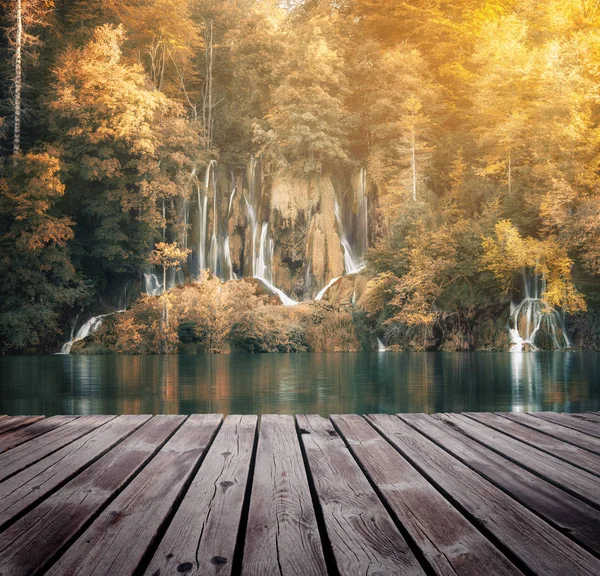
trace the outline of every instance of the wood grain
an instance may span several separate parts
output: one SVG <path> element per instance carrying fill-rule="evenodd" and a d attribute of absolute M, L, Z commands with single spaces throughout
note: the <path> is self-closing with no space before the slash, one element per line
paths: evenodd
<path fill-rule="evenodd" d="M 310 471 L 339 573 L 343 576 L 354 574 L 377 574 L 383 575 L 406 574 L 424 574 L 417 560 L 365 476 L 344 443 L 328 420 L 319 416 L 296 416 Z"/>
<path fill-rule="evenodd" d="M 159 449 L 184 420 L 184 416 L 157 416 L 138 429 L 101 458 L 19 520 L 0 535 L 0 573 L 15 576 L 33 576 L 41 572 L 60 552 L 63 548 Z"/>
<path fill-rule="evenodd" d="M 498 413 L 499 416 L 513 421 L 538 431 L 589 451 L 600 455 L 600 439 L 590 436 L 586 434 L 558 424 L 524 413 Z"/>
<path fill-rule="evenodd" d="M 0 527 L 4 527 L 16 516 L 51 492 L 85 468 L 92 462 L 130 434 L 150 418 L 150 416 L 119 416 L 69 444 L 11 477 L 0 484 Z"/>
<path fill-rule="evenodd" d="M 600 570 L 600 561 L 524 507 L 397 417 L 385 415 L 368 416 L 369 421 L 422 473 L 457 504 L 478 526 L 491 536 L 531 571 L 545 576 L 554 575 L 558 576 L 583 574 L 590 575 L 598 574 Z"/>
<path fill-rule="evenodd" d="M 594 508 L 492 451 L 453 428 L 446 422 L 421 414 L 401 414 L 401 418 L 464 463 L 517 500 L 549 521 L 557 529 L 580 543 L 589 550 L 597 551 L 600 540 L 600 511 Z"/>
<path fill-rule="evenodd" d="M 532 415 L 539 418 L 558 424 L 565 426 L 596 438 L 600 438 L 600 428 L 594 423 L 584 421 L 573 418 L 569 415 L 565 414 L 560 414 L 549 412 L 533 412 Z"/>
<path fill-rule="evenodd" d="M 600 456 L 591 453 L 532 429 L 496 415 L 487 413 L 466 413 L 464 415 L 505 434 L 528 445 L 590 472 L 596 475 L 600 475 Z"/>
<path fill-rule="evenodd" d="M 216 574 L 224 576 L 231 573 L 233 556 L 239 528 L 255 438 L 257 422 L 257 416 L 227 416 L 203 463 L 194 479 L 146 571 L 147 575 L 180 575 L 182 566 L 190 568 L 185 571 L 186 576 Z"/>
<path fill-rule="evenodd" d="M 115 416 L 89 416 L 80 418 L 43 435 L 0 455 L 0 481 L 22 470 L 65 446 L 115 418 Z"/>
<path fill-rule="evenodd" d="M 44 416 L 8 416 L 0 421 L 0 435 L 19 428 L 30 425 L 43 419 L 44 419 Z"/>
<path fill-rule="evenodd" d="M 6 433 L 0 436 L 0 453 L 5 452 L 32 439 L 44 434 L 78 418 L 77 416 L 51 416 L 53 417 L 45 418 L 30 425 Z"/>
<path fill-rule="evenodd" d="M 567 491 L 594 506 L 600 506 L 600 482 L 596 476 L 573 466 L 568 463 L 477 422 L 465 416 L 457 414 L 441 414 L 436 417 L 450 423 L 455 428 L 522 467 Z"/>
<path fill-rule="evenodd" d="M 355 415 L 331 416 L 338 431 L 348 443 L 349 447 L 371 480 L 377 487 L 382 498 L 388 505 L 436 574 L 441 575 L 479 576 L 485 573 L 497 575 L 513 575 L 522 573 L 455 508 L 369 424 L 362 417 Z"/>
<path fill-rule="evenodd" d="M 293 417 L 281 415 L 262 415 L 260 423 L 260 428 L 245 544 L 242 571 L 244 575 L 260 576 L 264 575 L 299 576 L 327 574 L 321 542 L 303 460 Z"/>
<path fill-rule="evenodd" d="M 183 493 L 187 482 L 197 469 L 202 457 L 217 431 L 223 417 L 217 415 L 191 415 L 151 461 L 111 503 L 48 571 L 48 575 L 115 576 L 125 576 L 133 574 L 148 551 L 152 550 L 164 524 L 169 518 Z"/>

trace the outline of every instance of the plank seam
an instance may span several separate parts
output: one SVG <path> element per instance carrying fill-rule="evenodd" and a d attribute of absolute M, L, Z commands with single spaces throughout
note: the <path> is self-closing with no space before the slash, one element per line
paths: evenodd
<path fill-rule="evenodd" d="M 526 445 L 539 450 L 544 453 L 554 457 L 589 474 L 600 477 L 600 473 L 585 467 L 569 460 L 565 457 L 553 452 L 549 449 L 544 448 L 536 444 L 531 441 L 525 440 L 509 432 L 496 427 L 492 422 L 483 422 L 473 417 L 468 413 L 460 414 L 468 418 L 474 422 L 485 426 L 492 430 L 505 435 L 513 439 Z M 511 421 L 513 424 L 517 425 L 517 422 Z"/>
<path fill-rule="evenodd" d="M 301 454 L 307 477 L 309 489 L 321 542 L 324 557 L 327 570 L 330 576 L 340 576 L 339 571 L 331 543 L 327 531 L 323 512 L 318 497 L 314 481 L 301 435 L 309 432 L 299 426 L 296 416 L 294 416 L 294 423 Z"/>
<path fill-rule="evenodd" d="M 450 426 L 452 430 L 460 433 L 474 441 L 485 448 L 495 453 L 546 482 L 563 491 L 594 508 L 600 510 L 600 503 L 586 498 L 554 480 L 544 476 L 539 472 L 522 464 L 508 455 L 503 453 L 497 449 L 487 445 L 483 441 L 459 428 L 454 422 L 446 420 L 444 422 Z M 504 434 L 480 422 L 478 423 L 496 433 Z M 586 470 L 583 471 L 589 474 L 594 474 Z M 565 463 L 572 465 L 569 461 Z"/>
<path fill-rule="evenodd" d="M 0 524 L 0 532 L 4 531 L 43 501 L 51 496 L 63 487 L 77 476 L 81 474 L 100 459 L 139 429 L 152 419 L 150 418 L 141 423 L 124 437 L 108 447 L 87 463 L 83 468 L 67 477 L 53 488 L 39 498 L 33 501 L 26 507 L 20 511 L 13 517 L 5 522 L 4 524 Z M 82 436 L 74 441 L 80 440 L 86 436 Z M 99 429 L 98 428 L 89 432 L 91 433 Z M 42 474 L 46 471 L 44 470 L 39 473 Z M 110 420 L 107 424 L 115 420 Z M 34 480 L 37 476 L 30 480 Z"/>
<path fill-rule="evenodd" d="M 535 572 L 526 565 L 511 549 L 507 547 L 476 518 L 457 501 L 422 469 L 413 459 L 401 450 L 384 434 L 378 430 L 377 426 L 367 418 L 365 420 L 398 452 L 456 509 L 485 537 L 521 571 L 528 576 L 538 576 Z M 401 420 L 438 447 L 442 449 L 459 462 L 465 464 L 443 447 L 434 442 L 427 436 L 403 420 Z M 396 418 L 400 419 L 396 414 Z"/>
<path fill-rule="evenodd" d="M 495 481 L 476 469 L 429 436 L 414 426 L 408 421 L 401 419 L 406 424 L 421 434 L 430 441 L 453 457 L 479 476 L 523 507 L 564 536 L 568 537 L 573 542 L 600 559 L 600 551 L 592 549 L 584 543 L 576 539 L 569 530 L 542 515 L 527 503 L 516 497 Z M 487 532 L 478 525 L 477 521 L 466 516 L 472 524 L 489 538 Z M 486 449 L 490 449 L 486 446 L 482 447 Z M 458 507 L 462 513 L 462 508 Z M 543 482 L 547 480 L 542 478 Z M 443 490 L 438 490 L 443 493 Z M 522 569 L 519 564 L 519 569 Z"/>
<path fill-rule="evenodd" d="M 425 572 L 429 576 L 436 576 L 436 572 L 433 567 L 428 561 L 424 553 L 401 522 L 375 483 L 362 463 L 353 451 L 351 446 L 331 417 L 329 415 L 329 420 L 339 436 L 343 441 L 352 457 L 358 465 L 392 520 L 398 530 L 407 543 L 410 549 Z M 375 431 L 381 436 L 380 431 Z"/>
<path fill-rule="evenodd" d="M 106 502 L 97 509 L 75 534 L 65 542 L 63 546 L 35 573 L 41 574 L 49 570 L 81 535 L 82 536 L 89 527 L 134 480 L 141 473 L 164 446 L 186 421 L 190 416 L 186 416 L 181 422 L 148 457 L 144 463 L 139 468 L 120 488 L 116 490 L 107 498 Z M 146 425 L 151 419 L 142 424 L 142 426 Z M 110 449 L 115 449 L 116 445 Z"/>
<path fill-rule="evenodd" d="M 564 438 L 532 426 L 526 421 L 518 421 L 529 429 L 539 432 L 548 436 L 566 443 L 595 455 L 600 455 L 600 449 L 597 451 L 584 447 Z M 559 428 L 563 428 L 568 431 L 575 432 L 585 435 L 584 433 L 550 421 L 538 418 L 548 424 L 553 424 Z M 510 422 L 515 422 L 515 420 L 510 419 L 504 413 L 498 412 L 492 413 L 503 418 Z M 594 438 L 593 436 L 589 436 L 590 438 Z"/>
<path fill-rule="evenodd" d="M 87 436 L 93 432 L 105 426 L 117 418 L 117 414 L 108 420 L 100 425 L 93 428 L 81 436 L 75 437 L 63 445 L 58 446 L 57 448 L 40 456 L 37 460 L 32 461 L 23 467 L 2 478 L 1 483 L 11 478 L 17 474 L 55 453 L 63 449 L 77 441 Z M 3 453 L 4 454 L 10 454 L 10 451 Z M 38 440 L 35 438 L 31 440 Z"/>
<path fill-rule="evenodd" d="M 254 476 L 258 444 L 258 438 L 259 424 L 258 419 L 255 427 L 252 451 L 244 495 L 237 535 L 232 561 L 231 576 L 237 576 L 242 574 L 244 548 L 246 538 L 252 488 L 254 481 Z"/>
<path fill-rule="evenodd" d="M 179 494 L 174 500 L 168 512 L 156 532 L 153 538 L 148 544 L 144 553 L 141 558 L 139 564 L 131 576 L 143 576 L 158 548 L 159 543 L 165 535 L 176 513 L 184 499 L 192 483 L 211 448 L 224 421 L 222 416 L 221 420 L 215 428 L 202 453 L 198 461 L 190 473 Z"/>

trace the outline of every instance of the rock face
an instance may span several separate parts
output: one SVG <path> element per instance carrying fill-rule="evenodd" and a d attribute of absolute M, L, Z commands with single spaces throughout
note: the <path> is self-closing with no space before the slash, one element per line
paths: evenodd
<path fill-rule="evenodd" d="M 242 277 L 256 277 L 271 283 L 296 300 L 307 300 L 314 297 L 331 280 L 356 268 L 369 243 L 370 228 L 369 220 L 376 211 L 376 189 L 368 184 L 366 172 L 362 170 L 342 175 L 327 174 L 299 177 L 285 171 L 266 175 L 260 161 L 252 158 L 243 172 L 234 173 L 226 167 L 214 163 L 198 178 L 196 189 L 191 195 L 187 205 L 175 211 L 180 219 L 179 229 L 189 231 L 180 235 L 180 242 L 192 250 L 187 269 L 187 278 L 194 279 L 203 265 L 224 280 Z"/>

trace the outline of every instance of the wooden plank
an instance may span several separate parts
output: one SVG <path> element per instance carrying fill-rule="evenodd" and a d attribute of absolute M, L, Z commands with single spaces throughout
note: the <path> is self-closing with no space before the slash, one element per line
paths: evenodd
<path fill-rule="evenodd" d="M 561 440 L 600 455 L 600 439 L 588 435 L 564 426 L 550 422 L 526 413 L 497 413 L 498 415 Z"/>
<path fill-rule="evenodd" d="M 132 477 L 142 467 L 154 456 L 169 437 L 185 420 L 185 416 L 158 416 L 153 418 L 59 490 L 41 503 L 0 535 L 0 574 L 10 574 L 14 576 L 27 576 L 40 573 L 99 511 Z"/>
<path fill-rule="evenodd" d="M 355 415 L 331 416 L 331 418 L 338 431 L 348 444 L 351 451 L 362 466 L 368 476 L 377 487 L 381 496 L 417 546 L 435 574 L 442 576 L 478 576 L 482 574 L 507 575 L 522 574 L 517 568 L 455 508 L 369 424 L 362 417 Z"/>
<path fill-rule="evenodd" d="M 568 413 L 568 415 L 579 420 L 596 424 L 600 424 L 600 415 L 595 414 L 591 412 L 587 412 L 585 413 Z"/>
<path fill-rule="evenodd" d="M 600 456 L 596 455 L 567 443 L 494 414 L 486 413 L 466 413 L 464 415 L 522 442 L 583 469 L 596 475 L 600 475 Z"/>
<path fill-rule="evenodd" d="M 392 575 L 399 574 L 424 574 L 416 558 L 343 441 L 328 420 L 319 416 L 298 415 L 297 420 L 312 479 L 322 513 L 327 534 L 340 575 L 365 574 Z"/>
<path fill-rule="evenodd" d="M 367 418 L 415 467 L 440 489 L 479 527 L 492 537 L 505 550 L 531 571 L 547 576 L 582 575 L 597 575 L 600 571 L 600 561 L 472 470 L 397 417 L 385 415 L 372 415 Z"/>
<path fill-rule="evenodd" d="M 446 422 L 421 414 L 401 414 L 401 418 L 461 461 L 530 509 L 543 517 L 558 530 L 577 541 L 589 550 L 597 553 L 600 540 L 600 512 L 594 508 L 492 451 L 453 428 Z"/>
<path fill-rule="evenodd" d="M 596 438 L 600 438 L 600 428 L 593 423 L 582 421 L 565 414 L 559 414 L 551 412 L 532 412 L 531 414 L 536 417 L 551 422 L 565 426 Z"/>
<path fill-rule="evenodd" d="M 28 426 L 9 432 L 0 436 L 0 453 L 4 452 L 11 449 L 32 439 L 42 435 L 67 423 L 78 418 L 77 416 L 52 416 L 54 417 L 45 418 Z"/>
<path fill-rule="evenodd" d="M 594 506 L 600 506 L 600 483 L 596 476 L 519 441 L 459 414 L 440 414 L 435 416 L 449 422 L 455 428 L 522 467 L 567 491 Z"/>
<path fill-rule="evenodd" d="M 222 415 L 192 415 L 184 423 L 151 461 L 96 519 L 46 573 L 55 576 L 68 574 L 72 576 L 126 576 L 134 573 L 144 557 L 152 550 L 163 527 L 177 507 L 188 482 L 199 466 L 203 456 L 222 422 Z"/>
<path fill-rule="evenodd" d="M 242 574 L 249 575 L 278 574 L 282 576 L 295 575 L 299 576 L 327 574 L 321 542 L 303 460 L 293 418 L 285 415 L 262 415 L 261 421 L 244 551 Z"/>
<path fill-rule="evenodd" d="M 1 481 L 33 464 L 104 424 L 115 418 L 115 416 L 87 416 L 79 418 L 43 435 L 0 455 L 0 481 Z"/>
<path fill-rule="evenodd" d="M 195 477 L 146 571 L 147 575 L 180 575 L 184 567 L 186 576 L 216 574 L 223 576 L 231 574 L 233 557 L 237 539 L 255 439 L 257 422 L 257 416 L 227 416 L 203 463 Z"/>
<path fill-rule="evenodd" d="M 44 416 L 10 416 L 0 421 L 0 435 L 19 428 L 30 425 L 43 419 L 44 419 Z"/>
<path fill-rule="evenodd" d="M 16 516 L 46 496 L 78 473 L 151 418 L 147 415 L 143 416 L 119 416 L 71 443 L 6 480 L 0 484 L 0 527 L 4 527 Z"/>

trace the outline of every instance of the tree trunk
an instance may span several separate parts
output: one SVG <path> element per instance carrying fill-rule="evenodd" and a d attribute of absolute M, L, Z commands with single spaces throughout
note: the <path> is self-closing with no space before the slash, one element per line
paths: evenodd
<path fill-rule="evenodd" d="M 17 0 L 15 17 L 16 21 L 15 56 L 15 65 L 14 88 L 15 92 L 14 101 L 14 133 L 13 154 L 17 156 L 20 152 L 21 122 L 21 102 L 22 80 L 22 48 L 23 38 L 22 15 L 22 9 L 21 0 Z"/>
<path fill-rule="evenodd" d="M 209 20 L 205 34 L 205 61 L 206 75 L 204 83 L 203 98 L 203 117 L 206 139 L 206 147 L 209 151 L 212 147 L 214 118 L 213 115 L 213 27 L 213 21 Z"/>
<path fill-rule="evenodd" d="M 414 202 L 418 201 L 417 200 L 417 184 L 416 161 L 416 154 L 414 118 L 413 119 L 412 129 L 411 133 L 412 155 L 411 163 L 412 165 L 412 197 Z M 414 116 L 414 109 L 413 111 L 413 118 Z"/>

